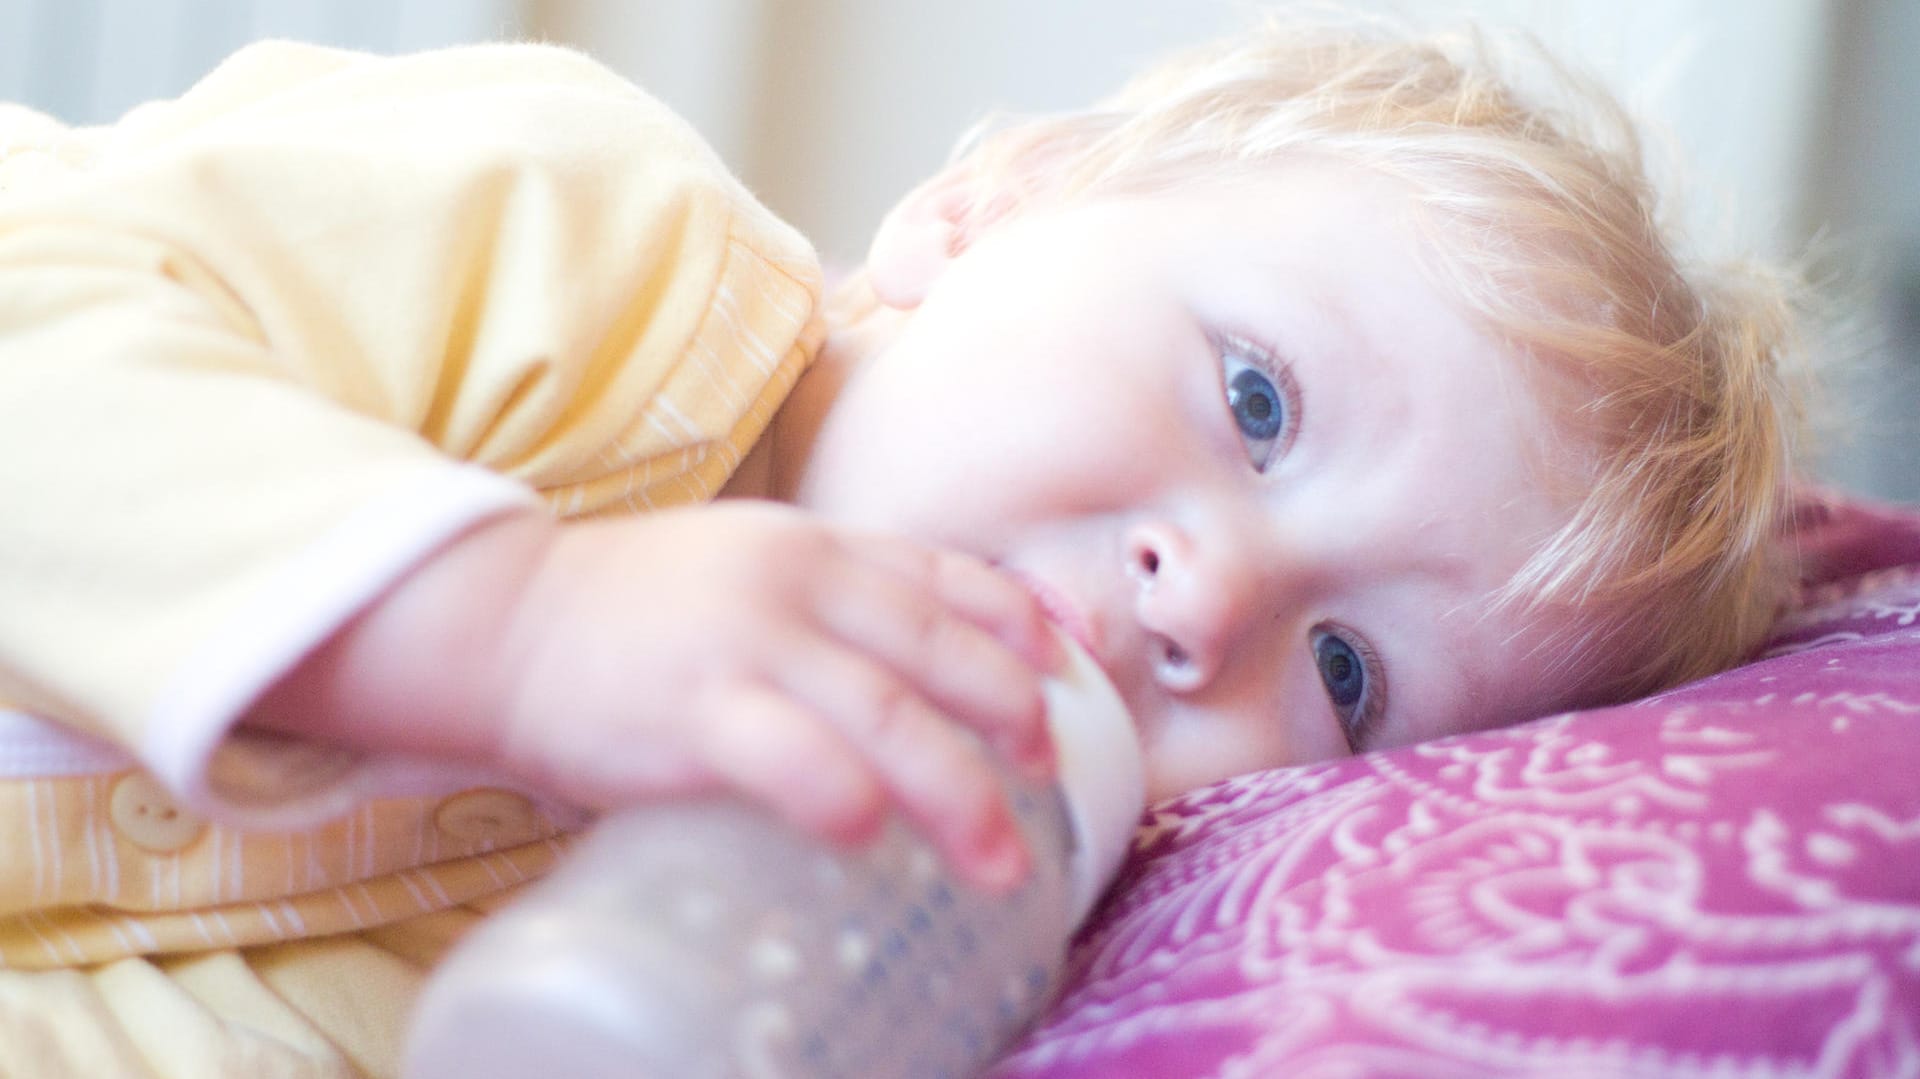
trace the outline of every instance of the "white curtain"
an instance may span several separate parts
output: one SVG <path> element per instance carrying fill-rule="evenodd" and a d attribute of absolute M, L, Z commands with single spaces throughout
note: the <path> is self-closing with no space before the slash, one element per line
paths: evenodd
<path fill-rule="evenodd" d="M 234 49 L 251 40 L 277 36 L 391 53 L 461 41 L 518 35 L 523 24 L 518 0 L 0 0 L 0 99 L 25 103 L 74 123 L 107 122 L 140 101 L 177 94 Z"/>

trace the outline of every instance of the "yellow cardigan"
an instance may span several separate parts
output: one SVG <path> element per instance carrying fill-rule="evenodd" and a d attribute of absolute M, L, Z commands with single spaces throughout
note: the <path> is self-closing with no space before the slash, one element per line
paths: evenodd
<path fill-rule="evenodd" d="M 565 49 L 504 44 L 385 59 L 275 42 L 243 50 L 179 100 L 140 107 L 113 126 L 71 130 L 24 109 L 0 107 L 0 698 L 15 707 L 0 716 L 0 967 L 44 967 L 325 934 L 394 921 L 496 892 L 549 864 L 568 814 L 492 777 L 419 761 L 373 759 L 229 730 L 252 696 L 441 543 L 478 521 L 540 499 L 560 516 L 634 512 L 711 497 L 760 433 L 820 343 L 818 261 L 805 241 L 756 202 L 682 120 L 620 78 Z"/>

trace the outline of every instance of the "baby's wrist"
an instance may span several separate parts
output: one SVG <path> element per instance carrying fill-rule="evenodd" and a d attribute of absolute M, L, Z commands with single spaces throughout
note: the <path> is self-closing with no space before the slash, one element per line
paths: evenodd
<path fill-rule="evenodd" d="M 557 528 L 544 514 L 526 512 L 490 520 L 463 534 L 426 559 L 278 681 L 242 719 L 244 725 L 364 750 L 401 752 L 480 763 L 496 764 L 517 677 L 505 644 L 526 584 Z"/>
<path fill-rule="evenodd" d="M 544 514 L 528 513 L 491 522 L 444 552 L 444 596 L 423 596 L 427 602 L 443 601 L 442 612 L 451 615 L 442 677 L 432 678 L 450 706 L 438 715 L 450 754 L 492 765 L 512 765 L 513 730 L 520 722 L 534 658 L 529 653 L 523 631 L 529 608 L 541 606 L 539 582 L 563 527 Z"/>

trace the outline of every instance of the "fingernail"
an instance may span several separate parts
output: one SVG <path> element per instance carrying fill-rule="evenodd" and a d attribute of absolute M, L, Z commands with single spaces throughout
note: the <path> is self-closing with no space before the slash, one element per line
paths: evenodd
<path fill-rule="evenodd" d="M 1015 831 L 1010 829 L 1003 832 L 973 859 L 970 875 L 976 884 L 991 894 L 1001 895 L 1011 891 L 1024 880 L 1031 867 L 1030 858 L 1025 846 Z"/>

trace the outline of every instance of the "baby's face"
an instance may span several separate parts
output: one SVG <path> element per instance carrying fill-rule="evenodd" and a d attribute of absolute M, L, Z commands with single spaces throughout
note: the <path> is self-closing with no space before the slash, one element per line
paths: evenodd
<path fill-rule="evenodd" d="M 1569 512 L 1542 471 L 1545 418 L 1513 357 L 1474 326 L 1424 275 L 1406 196 L 1387 180 L 1318 164 L 1276 170 L 1253 179 L 1031 212 L 990 229 L 946 266 L 891 345 L 850 379 L 824 423 L 796 500 L 833 518 L 905 532 L 977 555 L 1021 579 L 1102 664 L 1132 708 L 1147 750 L 1150 793 L 1160 797 L 1254 768 L 1312 761 L 1530 718 L 1554 707 L 1566 689 L 1533 646 L 1551 626 L 1494 609 L 1492 598 Z"/>

